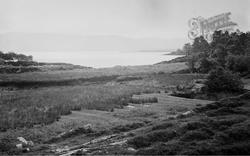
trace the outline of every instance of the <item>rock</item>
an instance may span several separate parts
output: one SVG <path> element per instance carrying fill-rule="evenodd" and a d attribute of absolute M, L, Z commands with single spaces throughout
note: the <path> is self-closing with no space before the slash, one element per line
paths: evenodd
<path fill-rule="evenodd" d="M 84 124 L 84 128 L 87 133 L 90 133 L 94 131 L 93 128 L 94 127 L 90 124 L 86 124 L 85 126 Z"/>
<path fill-rule="evenodd" d="M 194 80 L 190 83 L 184 86 L 183 85 L 179 85 L 176 87 L 176 91 L 173 92 L 173 95 L 181 97 L 192 98 L 194 95 L 204 93 L 206 90 L 206 84 L 205 86 L 206 79 L 196 79 Z"/>
<path fill-rule="evenodd" d="M 124 140 L 116 142 L 109 144 L 112 145 L 122 145 L 126 143 L 127 141 L 128 140 Z"/>
<path fill-rule="evenodd" d="M 205 84 L 207 80 L 205 79 L 195 79 L 195 81 L 194 79 L 192 83 L 199 84 Z"/>
<path fill-rule="evenodd" d="M 25 138 L 21 137 L 17 137 L 17 138 L 21 143 L 24 147 L 24 145 L 27 146 L 34 146 L 34 143 L 31 141 L 27 141 Z"/>
<path fill-rule="evenodd" d="M 128 151 L 136 152 L 137 150 L 131 147 L 127 148 Z"/>
<path fill-rule="evenodd" d="M 20 143 L 21 144 L 16 144 L 16 147 L 19 149 L 23 149 L 23 145 Z"/>
<path fill-rule="evenodd" d="M 187 116 L 193 113 L 192 111 L 189 111 L 182 113 L 182 115 Z"/>
<path fill-rule="evenodd" d="M 205 84 L 201 84 L 197 83 L 195 84 L 194 84 L 191 90 L 191 92 L 195 93 L 193 94 L 203 93 L 205 91 L 206 85 Z"/>
<path fill-rule="evenodd" d="M 183 118 L 192 116 L 194 113 L 193 111 L 188 111 L 177 115 L 176 118 Z"/>
<path fill-rule="evenodd" d="M 27 145 L 28 143 L 28 141 L 22 137 L 17 137 L 18 140 L 23 143 Z"/>
<path fill-rule="evenodd" d="M 17 137 L 17 141 L 18 140 L 22 143 L 16 144 L 17 149 L 22 150 L 24 152 L 29 152 L 30 150 L 29 146 L 30 147 L 35 145 L 34 144 L 32 141 L 27 141 L 25 138 L 21 137 Z"/>
<path fill-rule="evenodd" d="M 31 141 L 26 142 L 29 143 L 26 145 L 33 146 L 34 146 L 34 143 Z"/>

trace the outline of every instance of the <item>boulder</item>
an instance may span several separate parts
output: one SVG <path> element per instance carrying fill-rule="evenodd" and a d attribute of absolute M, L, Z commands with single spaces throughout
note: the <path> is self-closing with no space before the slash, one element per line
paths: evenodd
<path fill-rule="evenodd" d="M 17 137 L 17 140 L 21 143 L 16 144 L 17 149 L 24 151 L 22 152 L 26 152 L 30 151 L 30 147 L 34 146 L 34 143 L 31 141 L 27 141 L 25 138 L 21 137 Z"/>
<path fill-rule="evenodd" d="M 186 85 L 179 85 L 176 87 L 176 91 L 173 92 L 173 95 L 182 97 L 191 98 L 195 95 L 197 94 L 201 94 L 205 92 L 206 90 L 206 84 L 205 86 L 206 79 L 196 79 L 194 80 L 190 83 Z"/>

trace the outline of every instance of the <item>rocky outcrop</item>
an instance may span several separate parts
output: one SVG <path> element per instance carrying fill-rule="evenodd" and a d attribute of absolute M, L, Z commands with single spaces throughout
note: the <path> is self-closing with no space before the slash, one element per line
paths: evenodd
<path fill-rule="evenodd" d="M 178 85 L 175 90 L 176 91 L 173 91 L 172 95 L 176 96 L 189 98 L 193 98 L 194 95 L 201 94 L 205 92 L 206 90 L 206 84 L 205 86 L 206 79 L 196 79 L 194 80 L 190 83 L 186 85 Z"/>

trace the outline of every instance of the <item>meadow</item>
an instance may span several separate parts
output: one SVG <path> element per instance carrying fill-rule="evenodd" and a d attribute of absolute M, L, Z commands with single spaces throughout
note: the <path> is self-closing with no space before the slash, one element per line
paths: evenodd
<path fill-rule="evenodd" d="M 185 84 L 196 78 L 204 77 L 202 75 L 188 74 L 184 75 L 180 74 L 170 74 L 172 71 L 181 70 L 186 68 L 185 64 L 180 64 L 169 64 L 169 66 L 162 65 L 129 67 L 119 67 L 100 69 L 80 69 L 83 71 L 77 70 L 46 72 L 32 72 L 16 74 L 9 74 L 1 75 L 2 79 L 0 83 L 2 87 L 0 105 L 0 131 L 6 131 L 12 129 L 26 127 L 30 128 L 36 125 L 46 125 L 58 120 L 63 115 L 67 115 L 71 113 L 71 111 L 85 109 L 91 109 L 107 111 L 111 111 L 115 108 L 122 108 L 130 102 L 133 94 L 157 92 L 161 90 L 169 90 L 170 87 L 179 84 Z M 117 75 L 119 72 L 121 76 Z"/>
<path fill-rule="evenodd" d="M 109 149 L 111 153 L 115 152 L 127 154 L 156 154 L 168 153 L 182 154 L 191 153 L 197 151 L 183 151 L 188 149 L 183 147 L 188 145 L 192 139 L 206 140 L 221 134 L 221 130 L 213 130 L 216 135 L 209 137 L 210 132 L 201 130 L 189 131 L 193 129 L 186 128 L 186 124 L 193 124 L 193 122 L 200 122 L 214 126 L 210 121 L 203 121 L 202 110 L 197 110 L 197 112 L 201 111 L 201 116 L 197 115 L 190 118 L 183 118 L 170 119 L 169 116 L 175 116 L 181 113 L 187 112 L 197 107 L 206 108 L 204 105 L 212 102 L 203 100 L 189 99 L 169 96 L 169 93 L 179 85 L 186 85 L 195 79 L 201 79 L 206 77 L 206 74 L 179 74 L 175 72 L 178 70 L 184 70 L 187 68 L 184 63 L 179 63 L 175 64 L 166 64 L 150 66 L 123 67 L 119 67 L 99 69 L 84 69 L 47 72 L 30 72 L 26 73 L 1 75 L 3 78 L 1 82 L 0 117 L 0 153 L 5 154 L 20 154 L 21 151 L 16 149 L 17 140 L 16 138 L 21 136 L 28 140 L 34 141 L 35 145 L 32 149 L 33 154 L 39 154 L 49 152 L 46 154 L 53 154 L 53 148 L 59 148 L 66 146 L 80 145 L 88 140 L 95 139 L 99 136 L 118 134 L 118 138 L 128 139 L 127 145 L 133 147 L 137 151 L 130 153 L 122 144 L 119 150 Z M 88 135 L 83 127 L 89 124 L 93 127 Z M 131 131 L 131 136 L 122 136 L 123 132 Z M 160 143 L 171 141 L 168 147 Z M 203 147 L 198 144 L 190 147 L 195 148 Z M 58 137 L 62 134 L 67 134 L 62 138 Z M 226 109 L 220 110 L 217 111 L 232 111 Z M 183 149 L 180 153 L 177 151 L 181 148 Z M 138 132 L 132 133 L 133 130 L 137 131 L 138 128 Z M 95 150 L 97 145 L 93 145 Z M 66 132 L 73 132 L 68 134 Z"/>
<path fill-rule="evenodd" d="M 1 131 L 5 131 L 8 129 L 13 129 L 19 127 L 31 127 L 37 124 L 48 124 L 53 122 L 60 118 L 61 115 L 65 115 L 70 114 L 71 110 L 91 109 L 95 109 L 100 110 L 109 111 L 113 108 L 121 108 L 125 105 L 127 105 L 129 97 L 133 94 L 141 92 L 147 90 L 153 90 L 153 87 L 139 86 L 128 86 L 117 84 L 113 85 L 97 84 L 92 85 L 75 86 L 61 87 L 54 87 L 38 89 L 21 90 L 10 92 L 1 92 L 1 99 L 0 103 L 1 107 L 0 114 L 0 126 Z"/>
<path fill-rule="evenodd" d="M 89 78 L 106 76 L 119 75 L 139 74 L 152 73 L 159 73 L 157 72 L 169 73 L 174 72 L 180 70 L 186 69 L 188 67 L 183 63 L 173 63 L 171 64 L 163 64 L 153 65 L 131 66 L 117 66 L 110 68 L 87 68 L 83 69 L 63 70 L 50 71 L 38 72 L 30 72 L 14 74 L 0 74 L 0 77 L 1 83 L 8 82 L 36 82 L 47 81 L 45 82 L 54 81 L 59 81 L 77 79 L 83 79 Z"/>

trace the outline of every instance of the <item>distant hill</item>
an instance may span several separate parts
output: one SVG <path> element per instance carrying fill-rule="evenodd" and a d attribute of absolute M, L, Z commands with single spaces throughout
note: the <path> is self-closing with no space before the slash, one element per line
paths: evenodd
<path fill-rule="evenodd" d="M 185 42 L 185 39 L 181 39 L 177 38 L 176 39 L 158 38 L 133 38 L 121 36 L 109 35 L 84 36 L 80 35 L 53 34 L 45 33 L 5 33 L 0 35 L 0 46 L 1 50 L 6 51 L 15 51 L 19 52 L 34 51 L 71 51 L 94 50 L 122 50 L 126 51 L 127 50 L 131 51 L 146 50 L 167 49 L 171 49 L 179 47 Z"/>
<path fill-rule="evenodd" d="M 173 51 L 167 54 L 164 55 L 186 55 L 186 54 L 183 50 L 179 49 L 175 50 L 177 51 Z"/>

